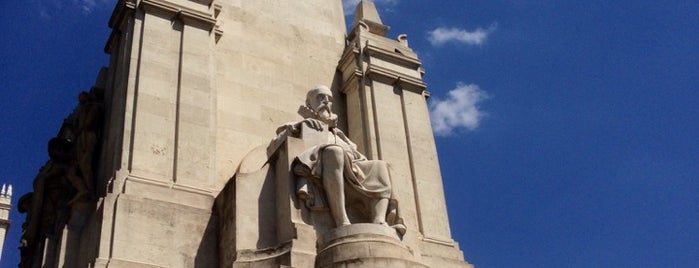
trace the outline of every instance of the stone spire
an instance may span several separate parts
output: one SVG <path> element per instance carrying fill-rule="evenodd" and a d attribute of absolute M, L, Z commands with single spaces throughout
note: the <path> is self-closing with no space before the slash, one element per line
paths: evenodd
<path fill-rule="evenodd" d="M 11 222 L 9 219 L 9 215 L 11 207 L 12 185 L 3 184 L 0 193 L 0 258 L 3 249 L 4 243 L 5 238 Z"/>
<path fill-rule="evenodd" d="M 389 29 L 389 26 L 383 24 L 380 17 L 375 5 L 372 1 L 363 0 L 356 6 L 354 17 L 353 28 L 355 28 L 362 23 L 368 26 L 368 30 L 372 33 L 379 35 L 384 36 Z"/>

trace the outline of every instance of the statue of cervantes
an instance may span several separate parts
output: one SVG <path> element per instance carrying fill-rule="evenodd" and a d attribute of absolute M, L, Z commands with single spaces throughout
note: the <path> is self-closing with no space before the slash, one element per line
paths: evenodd
<path fill-rule="evenodd" d="M 397 202 L 393 197 L 390 175 L 387 163 L 381 160 L 370 160 L 357 150 L 356 146 L 337 126 L 337 115 L 332 112 L 333 97 L 331 90 L 324 86 L 319 86 L 308 91 L 305 104 L 300 111 L 305 119 L 299 122 L 285 124 L 277 130 L 277 141 L 282 140 L 287 136 L 300 137 L 302 131 L 316 131 L 320 134 L 321 140 L 295 157 L 293 168 L 294 173 L 303 180 L 309 180 L 318 191 L 310 191 L 306 185 L 300 185 L 297 194 L 300 199 L 306 201 L 312 198 L 322 198 L 326 201 L 333 219 L 337 227 L 351 224 L 347 211 L 347 195 L 359 196 L 366 205 L 371 215 L 370 221 L 377 224 L 388 225 L 395 228 L 400 234 L 405 234 L 405 228 L 398 214 Z M 322 196 L 315 196 L 314 192 L 319 192 Z"/>

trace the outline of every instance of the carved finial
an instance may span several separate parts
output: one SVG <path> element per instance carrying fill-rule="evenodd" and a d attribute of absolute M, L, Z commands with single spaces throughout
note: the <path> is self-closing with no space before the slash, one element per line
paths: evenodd
<path fill-rule="evenodd" d="M 0 191 L 0 195 L 3 196 L 5 196 L 6 192 L 6 184 L 3 184 L 2 186 L 2 190 Z"/>
<path fill-rule="evenodd" d="M 11 183 L 8 187 L 7 194 L 5 194 L 9 197 L 13 196 L 12 195 L 13 189 Z"/>
<path fill-rule="evenodd" d="M 369 27 L 369 32 L 383 36 L 388 31 L 389 27 L 383 24 L 380 17 L 375 5 L 372 1 L 363 0 L 360 1 L 355 10 L 353 28 L 355 28 L 360 25 L 360 21 L 366 23 Z"/>
<path fill-rule="evenodd" d="M 403 46 L 408 47 L 408 41 L 407 34 L 401 34 L 397 36 L 397 41 L 399 41 Z"/>

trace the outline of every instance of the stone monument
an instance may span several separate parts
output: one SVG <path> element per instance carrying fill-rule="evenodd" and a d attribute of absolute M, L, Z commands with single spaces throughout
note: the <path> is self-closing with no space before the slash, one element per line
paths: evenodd
<path fill-rule="evenodd" d="M 387 29 L 371 1 L 359 1 L 351 28 L 347 33 L 341 0 L 268 1 L 263 0 L 119 0 L 108 23 L 113 30 L 104 50 L 111 55 L 109 65 L 101 70 L 92 89 L 79 95 L 77 106 L 48 145 L 49 159 L 34 180 L 34 191 L 21 197 L 17 206 L 28 215 L 22 228 L 22 267 L 471 267 L 451 236 L 436 150 L 426 103 L 428 95 L 419 58 L 409 46 L 405 35 L 386 38 Z"/>

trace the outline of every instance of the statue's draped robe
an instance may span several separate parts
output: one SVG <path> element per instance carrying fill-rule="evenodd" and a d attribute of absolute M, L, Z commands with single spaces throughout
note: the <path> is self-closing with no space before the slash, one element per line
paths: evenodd
<path fill-rule="evenodd" d="M 391 198 L 391 184 L 387 165 L 384 161 L 376 160 L 368 160 L 360 153 L 356 150 L 356 145 L 349 140 L 343 132 L 336 128 L 322 131 L 327 140 L 318 145 L 313 146 L 305 151 L 296 158 L 302 168 L 298 169 L 300 174 L 315 180 L 321 180 L 323 171 L 323 163 L 320 159 L 323 150 L 331 146 L 337 146 L 342 148 L 344 152 L 344 162 L 343 173 L 346 184 L 350 186 L 359 193 L 371 199 Z"/>

